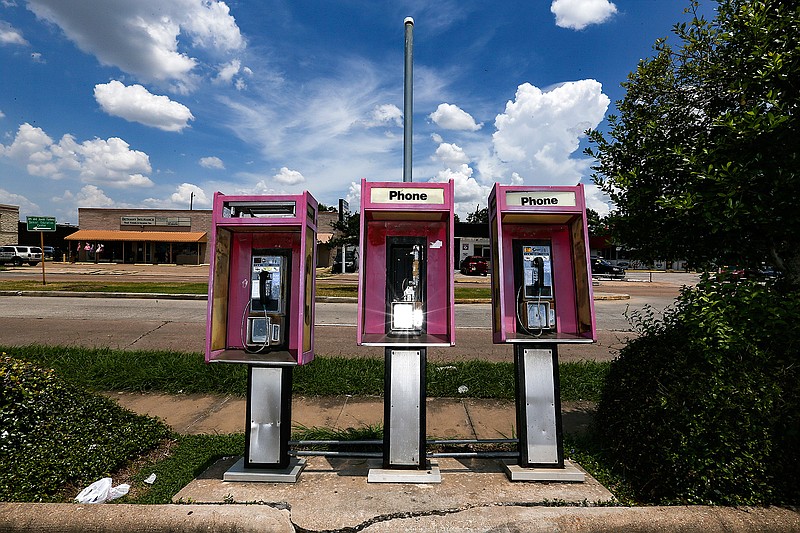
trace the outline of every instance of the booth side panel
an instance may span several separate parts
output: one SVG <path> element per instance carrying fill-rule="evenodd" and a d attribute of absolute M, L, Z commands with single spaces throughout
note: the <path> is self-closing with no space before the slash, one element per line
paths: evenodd
<path fill-rule="evenodd" d="M 428 241 L 427 252 L 428 256 L 427 279 L 427 330 L 428 334 L 443 335 L 448 335 L 449 310 L 448 302 L 450 287 L 449 279 L 452 275 L 453 267 L 449 260 L 449 255 L 446 249 L 447 243 L 446 226 L 442 223 L 432 223 L 427 226 L 428 232 L 427 237 Z M 431 245 L 438 242 L 439 247 L 432 247 Z"/>
<path fill-rule="evenodd" d="M 314 328 L 315 302 L 314 303 L 315 289 L 316 241 L 316 232 L 311 228 L 307 226 L 305 234 L 303 269 L 304 275 L 303 292 L 301 295 L 303 307 L 302 316 L 302 350 L 301 357 L 298 358 L 298 364 L 305 364 L 314 359 Z"/>
<path fill-rule="evenodd" d="M 241 348 L 244 343 L 242 331 L 242 321 L 250 296 L 250 260 L 252 247 L 252 234 L 246 233 L 238 233 L 233 235 L 232 244 L 232 254 L 230 264 L 230 270 L 227 324 L 228 332 L 227 348 Z"/>
<path fill-rule="evenodd" d="M 571 229 L 573 244 L 573 254 L 575 263 L 577 300 L 578 306 L 577 313 L 579 332 L 582 336 L 596 340 L 596 327 L 593 291 L 589 261 L 590 253 L 587 224 L 585 218 L 577 218 L 572 224 Z"/>
<path fill-rule="evenodd" d="M 214 252 L 211 256 L 208 304 L 206 340 L 207 345 L 206 354 L 206 363 L 213 358 L 213 353 L 225 349 L 227 341 L 227 325 L 231 244 L 231 233 L 223 228 L 212 232 L 212 246 L 214 246 Z"/>
<path fill-rule="evenodd" d="M 569 230 L 565 227 L 560 227 L 552 233 L 553 259 L 553 272 L 557 321 L 558 331 L 570 333 L 578 333 L 577 313 L 575 297 L 576 286 L 574 276 L 573 251 Z"/>
<path fill-rule="evenodd" d="M 360 303 L 360 309 L 363 314 L 363 333 L 372 334 L 383 334 L 385 330 L 385 308 L 386 274 L 385 242 L 387 234 L 387 228 L 385 222 L 369 221 L 366 230 L 369 240 L 363 240 L 366 248 L 362 248 L 360 252 L 364 258 L 364 271 L 362 275 L 370 282 L 362 285 L 364 299 Z"/>

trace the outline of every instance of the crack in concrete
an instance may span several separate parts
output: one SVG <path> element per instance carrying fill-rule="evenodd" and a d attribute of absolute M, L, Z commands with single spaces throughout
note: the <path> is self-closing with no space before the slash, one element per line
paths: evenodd
<path fill-rule="evenodd" d="M 455 508 L 424 511 L 414 511 L 393 513 L 376 516 L 359 524 L 336 529 L 313 530 L 304 528 L 295 523 L 290 517 L 291 522 L 297 533 L 357 533 L 377 523 L 399 520 L 436 516 L 446 516 L 474 509 L 494 507 L 538 507 L 542 506 L 549 507 L 588 507 L 597 506 L 597 504 L 592 504 L 586 500 L 576 503 L 554 500 L 546 500 L 537 502 L 501 502 L 493 503 L 471 504 Z"/>
<path fill-rule="evenodd" d="M 164 321 L 158 326 L 148 331 L 141 335 L 127 346 L 127 348 L 134 346 L 138 342 L 147 336 L 156 331 L 160 329 L 173 321 Z"/>

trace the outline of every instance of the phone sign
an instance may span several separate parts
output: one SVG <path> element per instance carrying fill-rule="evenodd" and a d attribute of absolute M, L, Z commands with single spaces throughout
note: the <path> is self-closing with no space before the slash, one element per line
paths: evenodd
<path fill-rule="evenodd" d="M 412 204 L 444 204 L 444 193 L 443 189 L 416 188 L 404 188 L 400 187 L 394 188 L 383 188 L 375 187 L 370 190 L 370 199 L 372 203 Z"/>
<path fill-rule="evenodd" d="M 530 207 L 574 207 L 577 205 L 575 192 L 571 191 L 506 191 L 506 204 L 509 206 Z"/>

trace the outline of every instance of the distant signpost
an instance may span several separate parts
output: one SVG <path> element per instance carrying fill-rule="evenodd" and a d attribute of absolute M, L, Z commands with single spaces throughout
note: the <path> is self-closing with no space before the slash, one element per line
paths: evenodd
<path fill-rule="evenodd" d="M 42 284 L 46 286 L 45 260 L 44 253 L 44 232 L 56 232 L 56 217 L 30 216 L 26 217 L 27 231 L 31 232 L 36 231 L 40 232 L 40 244 L 42 252 L 41 262 L 42 266 Z"/>
<path fill-rule="evenodd" d="M 27 231 L 53 232 L 56 231 L 56 218 L 54 217 L 28 216 L 26 220 L 27 224 Z"/>

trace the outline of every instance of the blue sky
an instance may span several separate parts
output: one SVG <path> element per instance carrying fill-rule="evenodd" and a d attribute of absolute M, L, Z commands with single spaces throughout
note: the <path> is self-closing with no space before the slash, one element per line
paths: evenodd
<path fill-rule="evenodd" d="M 655 39 L 668 36 L 674 23 L 687 20 L 685 0 L 511 0 L 367 1 L 341 0 L 0 0 L 0 203 L 20 206 L 21 215 L 55 216 L 60 223 L 78 223 L 77 207 L 188 208 L 192 192 L 194 208 L 209 208 L 215 190 L 230 194 L 270 194 L 308 190 L 323 204 L 336 205 L 339 197 L 358 205 L 360 180 L 401 181 L 403 164 L 403 110 L 404 17 L 414 17 L 413 181 L 455 180 L 457 211 L 461 216 L 484 204 L 494 182 L 536 185 L 589 184 L 592 161 L 583 155 L 584 129 L 605 127 L 605 118 L 624 94 L 620 84 L 641 58 L 650 57 Z M 601 194 L 590 185 L 588 204 L 602 213 L 609 209 Z M 702 11 L 711 16 L 714 3 L 705 1 Z"/>

